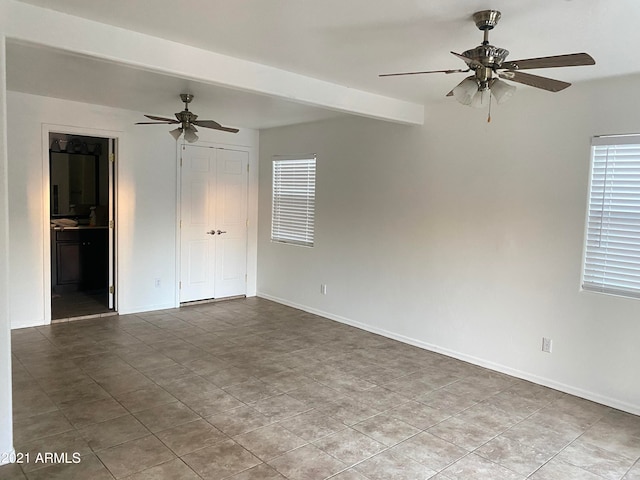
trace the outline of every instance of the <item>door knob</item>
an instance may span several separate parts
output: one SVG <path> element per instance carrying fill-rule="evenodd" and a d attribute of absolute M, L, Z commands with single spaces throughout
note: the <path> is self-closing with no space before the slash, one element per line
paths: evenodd
<path fill-rule="evenodd" d="M 220 235 L 228 232 L 225 231 L 217 230 L 217 233 Z"/>
<path fill-rule="evenodd" d="M 206 233 L 206 234 L 213 235 L 217 234 L 216 233 L 215 230 L 211 230 L 207 232 Z"/>

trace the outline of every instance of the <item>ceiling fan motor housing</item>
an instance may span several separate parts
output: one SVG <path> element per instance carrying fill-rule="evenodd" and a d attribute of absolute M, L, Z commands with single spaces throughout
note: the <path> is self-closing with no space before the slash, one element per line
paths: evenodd
<path fill-rule="evenodd" d="M 182 111 L 175 114 L 178 121 L 181 122 L 183 129 L 195 128 L 192 124 L 197 120 L 198 116 L 187 109 Z"/>
<path fill-rule="evenodd" d="M 503 48 L 497 47 L 490 45 L 481 45 L 472 49 L 464 51 L 462 55 L 472 60 L 482 63 L 484 66 L 492 68 L 499 68 L 509 54 L 509 51 Z M 473 69 L 474 65 L 472 63 L 468 65 Z"/>
<path fill-rule="evenodd" d="M 470 69 L 474 71 L 479 90 L 486 90 L 490 88 L 490 82 L 496 69 L 500 68 L 508 55 L 509 51 L 503 48 L 493 46 L 489 44 L 488 36 L 488 32 L 496 26 L 501 16 L 500 12 L 496 10 L 485 10 L 474 13 L 473 19 L 477 27 L 484 32 L 484 40 L 482 45 L 466 51 L 461 54 L 471 60 L 466 62 Z"/>
<path fill-rule="evenodd" d="M 485 90 L 490 87 L 489 83 L 492 78 L 494 71 L 501 66 L 504 61 L 509 54 L 508 50 L 486 44 L 488 45 L 481 45 L 473 49 L 467 50 L 461 54 L 471 60 L 467 62 L 468 67 L 475 72 L 475 76 L 480 90 Z M 478 62 L 483 65 L 478 66 Z"/>

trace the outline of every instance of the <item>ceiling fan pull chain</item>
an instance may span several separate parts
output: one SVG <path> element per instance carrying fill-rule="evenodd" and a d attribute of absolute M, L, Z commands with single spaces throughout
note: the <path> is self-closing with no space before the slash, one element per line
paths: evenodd
<path fill-rule="evenodd" d="M 491 121 L 491 107 L 493 94 L 492 94 L 490 90 L 489 97 L 489 110 L 488 114 L 487 123 L 490 123 Z"/>

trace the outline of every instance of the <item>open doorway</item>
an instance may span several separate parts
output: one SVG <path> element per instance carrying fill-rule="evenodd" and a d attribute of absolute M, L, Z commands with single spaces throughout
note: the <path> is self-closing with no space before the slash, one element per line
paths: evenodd
<path fill-rule="evenodd" d="M 115 194 L 115 139 L 50 132 L 49 137 L 49 173 L 51 260 L 51 321 L 56 322 L 82 317 L 108 315 L 115 312 L 115 221 L 114 216 Z"/>

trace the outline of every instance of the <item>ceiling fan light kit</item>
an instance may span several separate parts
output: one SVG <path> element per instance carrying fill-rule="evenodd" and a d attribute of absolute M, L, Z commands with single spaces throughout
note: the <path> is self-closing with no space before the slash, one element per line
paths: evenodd
<path fill-rule="evenodd" d="M 168 132 L 172 135 L 172 137 L 177 141 L 182 134 L 183 133 L 183 129 L 180 127 Z"/>
<path fill-rule="evenodd" d="M 478 85 L 474 77 L 468 77 L 455 87 L 452 91 L 453 95 L 460 104 L 467 105 L 471 105 L 473 99 L 476 94 L 481 93 L 478 89 Z"/>
<path fill-rule="evenodd" d="M 477 91 L 474 95 L 472 100 L 470 106 L 474 108 L 481 108 L 485 106 L 489 105 L 491 94 L 489 89 L 483 89 Z"/>
<path fill-rule="evenodd" d="M 196 142 L 199 138 L 196 132 L 198 131 L 195 125 L 203 127 L 232 133 L 236 133 L 240 130 L 236 128 L 225 127 L 212 120 L 198 120 L 198 116 L 188 110 L 188 105 L 193 99 L 194 95 L 190 94 L 180 94 L 180 98 L 185 104 L 185 110 L 175 113 L 176 120 L 170 118 L 160 117 L 149 115 L 144 115 L 155 122 L 137 122 L 136 125 L 147 124 L 179 124 L 179 127 L 168 133 L 177 141 L 184 132 L 184 140 L 191 143 Z"/>
<path fill-rule="evenodd" d="M 483 31 L 483 41 L 481 45 L 465 51 L 461 54 L 450 52 L 467 64 L 467 70 L 437 70 L 384 74 L 380 77 L 440 73 L 450 74 L 455 73 L 474 72 L 458 84 L 447 96 L 453 96 L 461 104 L 478 108 L 489 105 L 493 97 L 499 105 L 513 97 L 516 87 L 499 79 L 504 79 L 553 92 L 557 92 L 569 87 L 570 83 L 520 72 L 519 70 L 573 66 L 595 65 L 594 59 L 586 53 L 578 53 L 510 61 L 505 60 L 510 53 L 506 49 L 494 46 L 489 43 L 489 33 L 497 24 L 502 14 L 496 10 L 483 10 L 473 14 L 473 20 L 479 30 Z"/>
<path fill-rule="evenodd" d="M 198 131 L 193 127 L 190 128 L 185 131 L 184 136 L 184 137 L 187 142 L 192 143 L 196 142 L 199 138 L 196 134 L 195 132 Z"/>
<path fill-rule="evenodd" d="M 498 79 L 493 79 L 490 87 L 491 93 L 496 100 L 497 103 L 500 104 L 504 103 L 510 99 L 514 94 L 516 90 L 516 87 L 508 83 Z"/>

